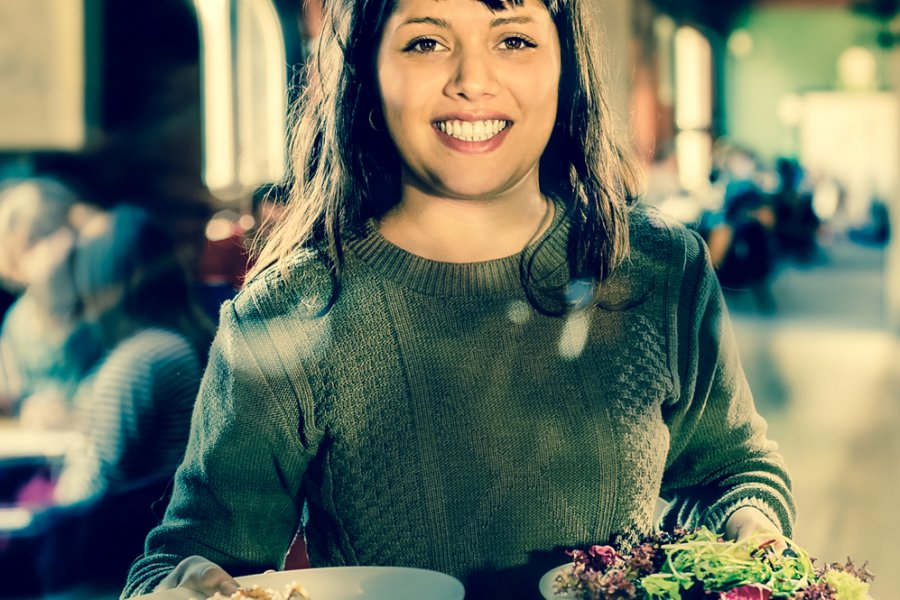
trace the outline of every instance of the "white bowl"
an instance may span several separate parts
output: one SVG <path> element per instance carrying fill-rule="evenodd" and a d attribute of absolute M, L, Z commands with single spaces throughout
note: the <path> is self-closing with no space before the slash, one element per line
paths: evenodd
<path fill-rule="evenodd" d="M 554 583 L 557 575 L 564 569 L 571 566 L 570 562 L 554 568 L 543 575 L 539 583 L 539 591 L 546 600 L 577 600 L 578 597 L 576 593 L 572 592 L 561 594 L 554 593 Z"/>
<path fill-rule="evenodd" d="M 453 577 L 436 571 L 399 567 L 372 567 L 356 566 L 303 569 L 261 574 L 236 578 L 239 583 L 248 587 L 255 585 L 278 590 L 293 582 L 297 582 L 306 588 L 313 600 L 464 600 L 464 586 Z M 189 600 L 193 598 L 204 600 L 201 594 L 182 588 L 173 589 L 142 596 L 132 600 Z"/>

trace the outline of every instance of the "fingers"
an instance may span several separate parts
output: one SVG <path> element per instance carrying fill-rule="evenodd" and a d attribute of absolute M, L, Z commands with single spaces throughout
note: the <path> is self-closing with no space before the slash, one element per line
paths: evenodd
<path fill-rule="evenodd" d="M 156 589 L 158 591 L 170 589 L 177 587 L 182 587 L 210 596 L 218 592 L 229 597 L 241 587 L 225 570 L 205 558 L 198 556 L 191 556 L 181 561 L 170 574 L 163 579 Z"/>
<path fill-rule="evenodd" d="M 183 586 L 203 593 L 207 595 L 212 595 L 218 592 L 224 595 L 229 596 L 240 589 L 240 584 L 225 571 L 220 567 L 208 561 L 205 561 L 209 564 L 195 573 L 191 574 L 187 581 L 182 584 Z"/>
<path fill-rule="evenodd" d="M 783 534 L 770 530 L 759 530 L 767 534 L 771 534 L 771 539 L 762 544 L 760 547 L 767 547 L 772 549 L 779 554 L 783 553 L 789 548 L 788 539 Z M 740 536 L 737 541 L 741 541 Z"/>
<path fill-rule="evenodd" d="M 735 541 L 740 542 L 749 538 L 762 536 L 763 541 L 760 547 L 769 548 L 779 554 L 787 550 L 789 546 L 789 539 L 778 531 L 777 527 L 766 517 L 760 512 L 754 509 L 744 510 L 741 514 L 735 513 L 735 518 L 728 521 L 732 537 Z"/>
<path fill-rule="evenodd" d="M 725 524 L 725 538 L 738 541 L 745 539 L 756 532 L 761 531 L 766 531 L 777 532 L 778 528 L 772 523 L 764 513 L 752 506 L 744 506 L 732 513 L 727 520 Z"/>

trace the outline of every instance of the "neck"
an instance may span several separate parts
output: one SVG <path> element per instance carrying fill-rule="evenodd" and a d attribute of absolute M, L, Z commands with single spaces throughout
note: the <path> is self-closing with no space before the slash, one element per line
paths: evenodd
<path fill-rule="evenodd" d="M 457 199 L 428 194 L 416 189 L 405 190 L 401 202 L 382 219 L 378 229 L 388 241 L 415 255 L 440 262 L 459 263 L 481 262 L 515 255 L 543 233 L 552 221 L 554 205 L 536 188 L 491 198 Z"/>

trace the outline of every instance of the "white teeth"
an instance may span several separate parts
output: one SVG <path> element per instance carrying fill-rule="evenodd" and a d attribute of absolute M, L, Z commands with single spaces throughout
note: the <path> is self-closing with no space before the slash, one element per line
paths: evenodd
<path fill-rule="evenodd" d="M 455 120 L 450 121 L 441 121 L 437 123 L 439 129 L 446 134 L 458 139 L 465 141 L 476 142 L 485 141 L 495 136 L 508 127 L 510 122 L 503 120 L 463 121 Z"/>

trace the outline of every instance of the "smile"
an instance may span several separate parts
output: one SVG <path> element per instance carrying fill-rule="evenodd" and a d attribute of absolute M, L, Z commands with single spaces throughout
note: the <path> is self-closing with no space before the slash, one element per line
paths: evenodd
<path fill-rule="evenodd" d="M 445 121 L 439 121 L 434 124 L 439 130 L 447 135 L 459 140 L 467 142 L 483 142 L 493 138 L 505 130 L 511 123 L 505 120 L 490 120 L 472 121 L 449 120 Z"/>

